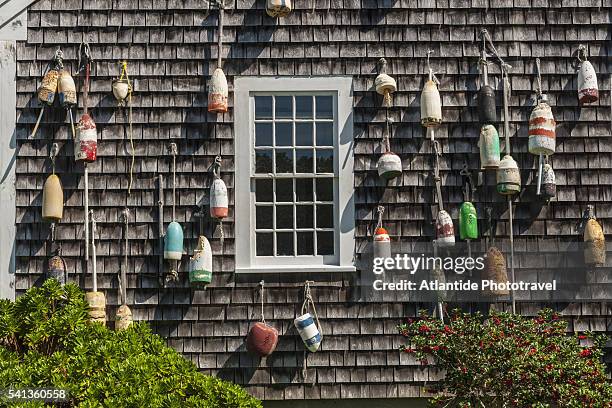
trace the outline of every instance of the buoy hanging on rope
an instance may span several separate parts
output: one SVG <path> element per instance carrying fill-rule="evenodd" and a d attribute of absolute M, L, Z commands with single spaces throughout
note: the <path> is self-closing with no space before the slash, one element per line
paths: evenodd
<path fill-rule="evenodd" d="M 459 220 L 460 238 L 463 240 L 478 239 L 478 220 L 476 210 L 473 204 L 470 201 L 462 203 L 460 210 L 460 216 Z"/>
<path fill-rule="evenodd" d="M 77 103 L 77 99 L 76 86 L 73 78 L 66 69 L 61 69 L 59 73 L 58 84 L 58 98 L 61 106 L 67 110 L 70 122 L 73 139 L 76 139 L 76 132 L 72 109 Z"/>
<path fill-rule="evenodd" d="M 391 151 L 390 146 L 390 127 L 391 119 L 387 116 L 385 131 L 383 135 L 383 144 L 384 152 L 377 162 L 377 168 L 379 176 L 385 180 L 389 180 L 401 176 L 402 172 L 402 163 L 399 156 Z"/>
<path fill-rule="evenodd" d="M 548 199 L 552 198 L 556 196 L 556 179 L 554 171 L 550 164 L 546 163 L 543 167 L 542 181 L 540 194 L 545 198 Z"/>
<path fill-rule="evenodd" d="M 66 263 L 63 257 L 61 257 L 61 251 L 58 249 L 55 255 L 51 257 L 48 261 L 47 268 L 47 279 L 56 279 L 61 285 L 65 285 L 67 282 L 67 268 Z"/>
<path fill-rule="evenodd" d="M 452 219 L 448 212 L 443 210 L 438 211 L 435 227 L 436 227 L 436 238 L 435 242 L 438 247 L 449 247 L 455 245 L 455 239 L 454 228 L 453 224 Z"/>
<path fill-rule="evenodd" d="M 129 211 L 126 207 L 123 212 L 123 216 L 125 225 L 125 229 L 124 233 L 125 235 L 124 260 L 120 276 L 119 283 L 121 304 L 116 313 L 115 320 L 115 330 L 125 330 L 132 324 L 133 318 L 132 312 L 127 303 L 127 273 L 128 265 L 129 243 Z"/>
<path fill-rule="evenodd" d="M 488 76 L 487 47 L 486 42 L 488 34 L 487 30 L 482 30 L 481 33 L 482 39 L 482 43 L 480 64 L 482 75 L 482 84 L 477 96 L 478 108 L 478 114 L 481 124 L 492 124 L 496 122 L 496 115 L 495 92 L 493 88 L 489 85 Z"/>
<path fill-rule="evenodd" d="M 197 247 L 194 250 L 194 255 L 190 258 L 189 271 L 189 279 L 191 284 L 196 285 L 203 285 L 211 283 L 212 279 L 212 251 L 210 243 L 204 234 L 199 236 Z"/>
<path fill-rule="evenodd" d="M 581 105 L 593 103 L 599 99 L 599 95 L 596 72 L 593 66 L 587 59 L 586 47 L 584 45 L 580 45 L 578 51 L 578 59 L 580 64 L 578 74 L 578 97 Z"/>
<path fill-rule="evenodd" d="M 377 206 L 378 219 L 377 224 L 375 230 L 373 241 L 373 259 L 380 258 L 391 258 L 392 254 L 391 249 L 391 242 L 390 237 L 386 229 L 382 225 L 382 220 L 384 212 L 384 206 Z"/>
<path fill-rule="evenodd" d="M 536 75 L 537 87 L 536 92 L 537 104 L 530 115 L 528 132 L 529 140 L 528 144 L 529 152 L 536 155 L 543 155 L 547 156 L 555 153 L 556 143 L 556 134 L 555 130 L 556 124 L 551 108 L 549 104 L 547 95 L 542 93 L 542 85 L 540 65 L 540 59 L 536 58 L 535 62 L 536 66 Z"/>
<path fill-rule="evenodd" d="M 492 246 L 488 250 L 484 260 L 483 281 L 492 281 L 496 286 L 490 285 L 493 289 L 484 290 L 485 292 L 496 296 L 503 296 L 509 294 L 509 290 L 504 285 L 504 289 L 501 289 L 499 284 L 506 284 L 508 281 L 507 267 L 505 258 L 502 252 L 497 248 Z"/>
<path fill-rule="evenodd" d="M 264 281 L 262 280 L 259 285 L 260 285 L 261 314 L 261 318 L 260 322 L 256 322 L 250 329 L 247 336 L 246 347 L 248 351 L 262 357 L 268 356 L 275 351 L 278 341 L 278 333 L 277 329 L 267 324 L 265 320 L 264 311 Z"/>
<path fill-rule="evenodd" d="M 497 192 L 503 195 L 512 195 L 520 192 L 521 188 L 521 181 L 519 168 L 515 160 L 509 155 L 505 155 L 501 161 L 496 174 L 497 184 Z"/>
<path fill-rule="evenodd" d="M 98 322 L 104 324 L 106 323 L 105 296 L 103 292 L 98 292 L 97 281 L 97 262 L 95 241 L 96 229 L 96 222 L 93 211 L 93 210 L 90 211 L 91 227 L 91 235 L 92 258 L 93 286 L 92 291 L 86 292 L 85 297 L 90 309 L 89 314 L 90 320 L 93 322 Z"/>
<path fill-rule="evenodd" d="M 383 105 L 386 107 L 392 107 L 392 95 L 397 89 L 397 84 L 394 78 L 393 78 L 387 74 L 387 62 L 385 58 L 381 58 L 378 63 L 378 74 L 376 78 L 374 83 L 377 94 L 383 95 Z"/>
<path fill-rule="evenodd" d="M 79 70 L 85 71 L 85 77 L 83 83 L 83 114 L 79 120 L 77 127 L 76 136 L 74 143 L 74 155 L 76 161 L 82 161 L 86 163 L 95 162 L 97 155 L 97 130 L 96 125 L 92 117 L 89 113 L 89 93 L 91 64 L 92 60 L 90 54 L 89 44 L 83 42 L 79 48 Z"/>
<path fill-rule="evenodd" d="M 439 127 L 442 122 L 442 108 L 441 99 L 437 84 L 439 83 L 430 65 L 430 55 L 434 52 L 430 49 L 427 53 L 428 79 L 425 84 L 420 97 L 421 121 L 422 126 L 429 128 Z"/>
<path fill-rule="evenodd" d="M 291 0 L 266 0 L 266 12 L 269 16 L 274 18 L 281 17 L 285 17 L 289 15 L 292 10 L 292 4 Z"/>
<path fill-rule="evenodd" d="M 120 62 L 121 69 L 119 77 L 112 80 L 112 91 L 114 96 L 117 101 L 118 106 L 122 107 L 127 105 L 129 102 L 129 97 L 133 91 L 133 87 L 129 78 L 128 69 L 128 65 L 127 61 Z"/>
<path fill-rule="evenodd" d="M 314 353 L 319 349 L 323 336 L 321 332 L 321 327 L 314 302 L 310 290 L 310 285 L 311 281 L 305 281 L 304 300 L 301 311 L 301 315 L 294 320 L 294 324 L 304 344 L 309 351 Z M 312 309 L 312 315 L 308 310 Z"/>
<path fill-rule="evenodd" d="M 605 236 L 602 228 L 593 213 L 593 206 L 589 205 L 587 208 L 586 218 L 587 218 L 586 224 L 584 230 L 584 261 L 587 266 L 604 266 L 606 259 L 606 247 Z"/>
<path fill-rule="evenodd" d="M 50 68 L 43 77 L 42 83 L 37 93 L 39 101 L 42 106 L 34 128 L 32 132 L 31 138 L 35 137 L 44 113 L 46 106 L 51 107 L 54 103 L 57 94 L 59 77 L 59 70 L 63 68 L 63 52 L 59 48 L 55 53 L 53 60 L 50 64 Z"/>
<path fill-rule="evenodd" d="M 499 167 L 500 159 L 500 144 L 499 135 L 495 127 L 492 125 L 487 124 L 481 128 L 479 140 L 479 146 L 481 167 L 485 169 L 495 169 Z"/>
<path fill-rule="evenodd" d="M 229 92 L 227 80 L 225 74 L 222 69 L 223 26 L 224 12 L 224 5 L 219 1 L 218 42 L 218 49 L 217 66 L 212 75 L 210 82 L 208 98 L 208 112 L 213 113 L 224 113 L 228 111 L 228 100 Z"/>
<path fill-rule="evenodd" d="M 184 238 L 182 226 L 176 221 L 176 163 L 177 147 L 175 143 L 170 143 L 170 149 L 173 159 L 172 165 L 173 181 L 173 191 L 172 195 L 173 199 L 172 208 L 172 222 L 168 225 L 165 237 L 164 258 L 171 261 L 179 261 L 182 259 L 183 251 L 183 240 Z M 170 270 L 173 277 L 177 277 L 177 271 L 174 267 Z"/>
<path fill-rule="evenodd" d="M 52 174 L 48 176 L 43 186 L 42 207 L 42 219 L 48 222 L 57 223 L 63 218 L 63 209 L 64 201 L 62 185 L 59 177 L 55 173 L 55 160 L 59 149 L 57 144 L 55 142 L 51 148 L 51 152 L 50 157 L 52 165 Z"/>
<path fill-rule="evenodd" d="M 210 188 L 210 213 L 211 217 L 218 220 L 222 220 L 228 216 L 229 209 L 228 205 L 229 201 L 227 188 L 220 176 L 221 156 L 216 156 L 213 168 L 213 182 Z"/>

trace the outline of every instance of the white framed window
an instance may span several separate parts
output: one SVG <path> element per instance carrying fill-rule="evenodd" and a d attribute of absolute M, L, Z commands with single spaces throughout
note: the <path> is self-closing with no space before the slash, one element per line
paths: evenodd
<path fill-rule="evenodd" d="M 234 82 L 235 118 L 235 206 L 236 272 L 285 272 L 310 271 L 315 272 L 354 271 L 354 176 L 353 172 L 352 77 L 237 77 Z"/>

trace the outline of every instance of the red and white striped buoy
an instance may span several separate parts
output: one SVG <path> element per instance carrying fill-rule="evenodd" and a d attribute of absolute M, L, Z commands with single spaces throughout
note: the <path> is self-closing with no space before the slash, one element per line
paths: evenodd
<path fill-rule="evenodd" d="M 529 138 L 528 145 L 530 153 L 538 155 L 541 154 L 548 156 L 555 152 L 556 144 L 556 132 L 555 134 L 556 123 L 550 106 L 547 102 L 547 98 L 544 94 L 539 97 L 539 102 L 533 110 L 530 117 L 528 134 Z"/>
<path fill-rule="evenodd" d="M 88 113 L 84 113 L 81 117 L 77 126 L 76 137 L 74 145 L 75 152 L 74 153 L 76 161 L 82 161 L 90 163 L 95 161 L 97 156 L 97 130 L 96 125 L 92 118 Z"/>
<path fill-rule="evenodd" d="M 455 245 L 455 239 L 454 228 L 452 219 L 446 210 L 440 210 L 437 217 L 436 224 L 436 244 L 440 247 L 447 247 Z"/>

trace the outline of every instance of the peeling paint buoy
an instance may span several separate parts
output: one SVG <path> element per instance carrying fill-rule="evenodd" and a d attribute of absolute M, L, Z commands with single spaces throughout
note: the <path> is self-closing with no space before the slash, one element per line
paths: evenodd
<path fill-rule="evenodd" d="M 76 86 L 74 80 L 70 74 L 67 70 L 62 69 L 59 73 L 58 86 L 58 95 L 60 104 L 64 107 L 69 108 L 77 104 L 77 99 Z"/>
<path fill-rule="evenodd" d="M 440 247 L 449 247 L 455 245 L 455 239 L 454 228 L 452 219 L 446 210 L 440 210 L 438 213 L 436 223 L 436 244 Z"/>
<path fill-rule="evenodd" d="M 183 251 L 183 230 L 180 224 L 176 221 L 172 221 L 168 226 L 164 240 L 164 259 L 180 261 L 182 259 Z"/>
<path fill-rule="evenodd" d="M 226 77 L 222 69 L 217 67 L 214 71 L 211 79 L 208 100 L 208 112 L 213 113 L 224 113 L 228 111 L 228 85 Z"/>
<path fill-rule="evenodd" d="M 58 85 L 59 76 L 59 72 L 55 69 L 51 69 L 44 75 L 41 86 L 38 90 L 38 98 L 40 102 L 49 106 L 53 105 L 56 96 Z"/>
<path fill-rule="evenodd" d="M 442 122 L 442 108 L 440 94 L 437 86 L 431 77 L 425 84 L 421 94 L 420 104 L 421 108 L 421 125 L 427 128 L 438 127 Z"/>
<path fill-rule="evenodd" d="M 197 246 L 194 250 L 193 257 L 190 258 L 189 271 L 189 280 L 191 284 L 209 284 L 212 280 L 212 251 L 211 246 L 208 240 L 205 236 L 201 235 L 200 234 Z"/>
<path fill-rule="evenodd" d="M 228 203 L 228 194 L 226 185 L 221 178 L 215 177 L 212 185 L 210 189 L 210 214 L 212 218 L 218 219 L 222 219 L 227 217 L 229 212 Z"/>
<path fill-rule="evenodd" d="M 257 355 L 260 357 L 267 357 L 275 351 L 278 341 L 278 333 L 277 329 L 263 322 L 256 322 L 249 331 L 247 337 L 246 346 L 248 351 Z"/>
<path fill-rule="evenodd" d="M 520 192 L 521 188 L 521 181 L 519 168 L 515 160 L 509 155 L 505 155 L 499 165 L 496 176 L 498 193 L 505 195 L 512 195 Z"/>
<path fill-rule="evenodd" d="M 42 209 L 42 219 L 49 222 L 59 222 L 63 215 L 63 191 L 60 179 L 56 174 L 50 174 L 46 181 L 43 188 Z"/>
<path fill-rule="evenodd" d="M 499 167 L 500 159 L 500 146 L 499 135 L 495 127 L 492 125 L 487 124 L 482 127 L 480 133 L 479 144 L 481 167 L 487 169 L 495 169 Z"/>
<path fill-rule="evenodd" d="M 94 162 L 97 157 L 97 130 L 96 125 L 92 118 L 88 113 L 84 113 L 81 117 L 77 126 L 76 133 L 76 139 L 74 145 L 75 152 L 74 153 L 76 161 L 83 161 L 89 163 Z"/>
<path fill-rule="evenodd" d="M 484 260 L 483 280 L 489 280 L 495 283 L 500 284 L 508 282 L 508 278 L 506 262 L 504 255 L 497 247 L 490 247 Z M 510 290 L 506 289 L 492 289 L 485 290 L 485 293 L 489 293 L 498 296 L 508 295 Z"/>
<path fill-rule="evenodd" d="M 464 202 L 460 208 L 459 226 L 460 234 L 460 239 L 464 240 L 471 239 L 478 239 L 478 220 L 476 210 L 474 206 L 471 202 Z"/>
<path fill-rule="evenodd" d="M 291 13 L 292 9 L 292 5 L 291 0 L 266 0 L 266 12 L 269 16 L 274 18 L 281 17 L 285 17 Z"/>
<path fill-rule="evenodd" d="M 588 60 L 583 60 L 578 73 L 578 96 L 580 104 L 588 104 L 596 102 L 599 98 L 598 86 L 596 73 L 592 64 Z"/>
<path fill-rule="evenodd" d="M 551 165 L 547 163 L 548 164 L 544 164 L 542 174 L 542 184 L 541 195 L 548 199 L 552 198 L 556 196 L 556 179 L 555 174 Z"/>
<path fill-rule="evenodd" d="M 309 351 L 314 353 L 319 349 L 322 339 L 322 337 L 319 329 L 315 323 L 313 317 L 310 313 L 306 313 L 294 319 L 294 324 L 299 334 L 305 345 Z"/>
<path fill-rule="evenodd" d="M 585 226 L 584 235 L 584 260 L 586 265 L 591 266 L 604 266 L 606 259 L 606 248 L 605 237 L 601 225 L 599 224 L 594 216 L 590 216 Z"/>
<path fill-rule="evenodd" d="M 124 304 L 119 307 L 116 313 L 115 322 L 115 330 L 118 331 L 127 329 L 131 325 L 133 321 L 133 317 L 132 312 L 128 305 Z"/>
<path fill-rule="evenodd" d="M 556 136 L 555 131 L 556 123 L 550 105 L 548 104 L 546 95 L 541 95 L 539 102 L 533 110 L 530 117 L 528 134 L 529 138 L 528 145 L 530 153 L 537 155 L 542 154 L 546 156 L 554 154 L 556 146 Z"/>
<path fill-rule="evenodd" d="M 104 324 L 106 323 L 105 298 L 104 292 L 93 291 L 91 292 L 86 292 L 85 296 L 86 300 L 90 308 L 89 313 L 90 320 L 93 322 L 98 322 Z"/>
<path fill-rule="evenodd" d="M 67 272 L 66 263 L 64 259 L 58 254 L 49 259 L 48 264 L 47 275 L 47 279 L 53 278 L 57 280 L 60 284 L 65 285 L 67 282 Z"/>
<path fill-rule="evenodd" d="M 379 176 L 385 180 L 390 180 L 397 177 L 401 176 L 402 172 L 402 163 L 400 157 L 396 154 L 392 152 L 385 152 L 379 159 L 377 163 L 377 168 Z"/>

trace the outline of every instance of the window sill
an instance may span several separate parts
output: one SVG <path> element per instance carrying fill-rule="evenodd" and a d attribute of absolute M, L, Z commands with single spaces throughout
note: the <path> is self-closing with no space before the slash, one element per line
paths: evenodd
<path fill-rule="evenodd" d="M 238 274 L 257 273 L 261 274 L 264 273 L 315 273 L 356 272 L 356 266 L 319 265 L 308 266 L 306 265 L 290 265 L 288 266 L 257 266 L 236 268 L 234 272 Z"/>

